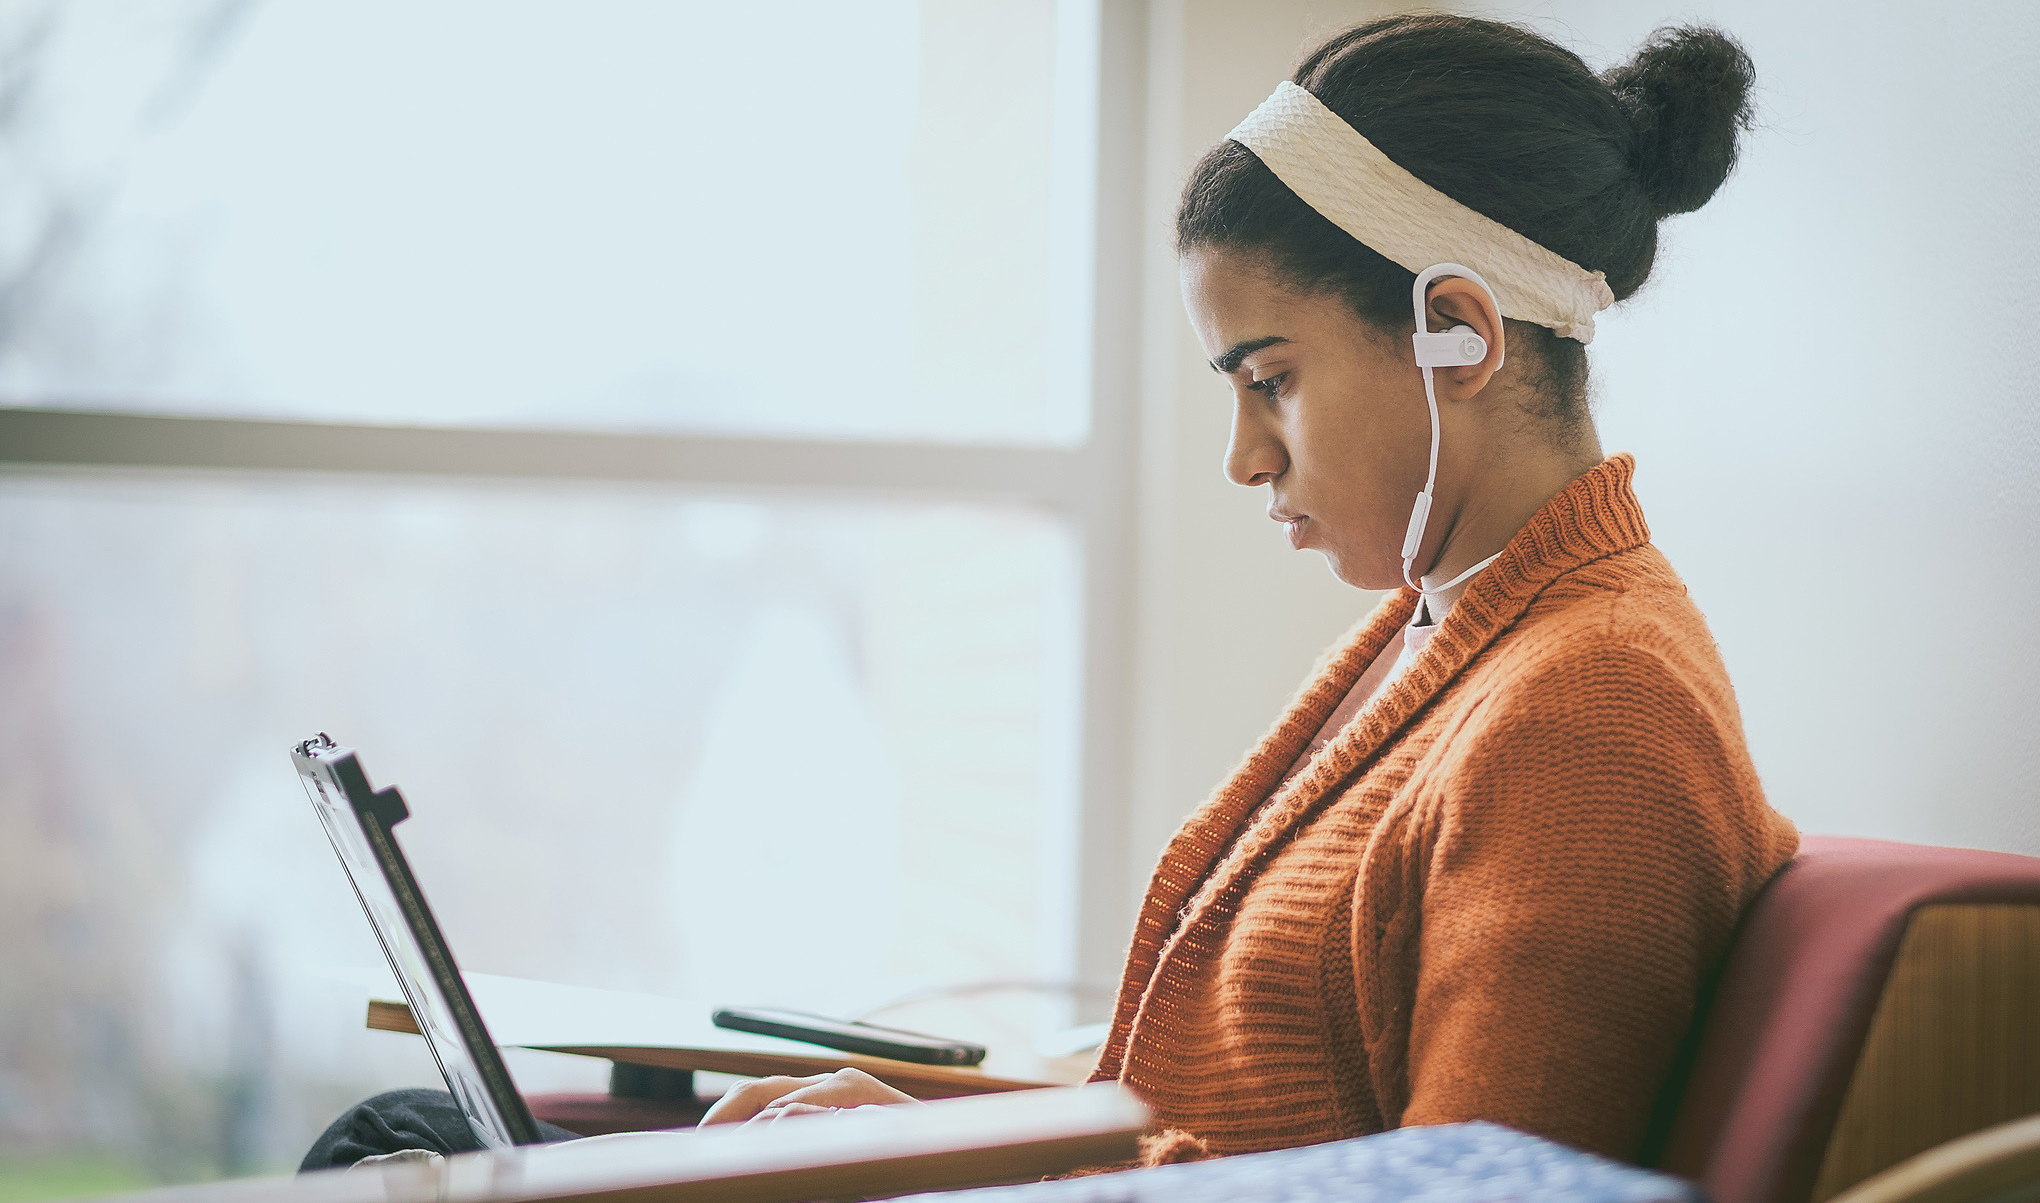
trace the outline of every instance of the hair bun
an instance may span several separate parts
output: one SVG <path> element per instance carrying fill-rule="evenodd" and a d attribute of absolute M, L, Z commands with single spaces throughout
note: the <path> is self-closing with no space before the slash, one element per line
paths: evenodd
<path fill-rule="evenodd" d="M 1648 38 L 1630 62 L 1606 72 L 1602 77 L 1627 112 L 1635 134 L 1631 161 L 1656 217 L 1692 211 L 1704 204 L 1720 187 L 1736 162 L 1738 135 L 1752 123 L 1751 93 L 1755 76 L 1753 64 L 1741 44 L 1720 30 L 1702 25 L 1660 28 Z"/>

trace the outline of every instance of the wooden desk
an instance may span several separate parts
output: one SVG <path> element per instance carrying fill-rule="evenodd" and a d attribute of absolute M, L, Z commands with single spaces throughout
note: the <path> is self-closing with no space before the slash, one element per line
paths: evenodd
<path fill-rule="evenodd" d="M 666 1068 L 752 1076 L 817 1074 L 848 1066 L 858 1068 L 917 1098 L 930 1099 L 1037 1089 L 1072 1083 L 979 1069 L 923 1065 L 840 1052 L 803 1042 L 720 1029 L 709 1022 L 710 1006 L 656 996 L 586 989 L 471 972 L 463 975 L 494 1040 L 500 1044 Z M 415 1021 L 405 1003 L 370 999 L 366 1026 L 376 1030 L 417 1033 Z"/>

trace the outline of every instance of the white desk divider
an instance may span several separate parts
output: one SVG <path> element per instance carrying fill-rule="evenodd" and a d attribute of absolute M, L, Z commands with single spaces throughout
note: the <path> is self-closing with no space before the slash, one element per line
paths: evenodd
<path fill-rule="evenodd" d="M 438 1162 L 201 1184 L 124 1196 L 124 1203 L 518 1203 L 597 1199 L 606 1203 L 820 1203 L 1033 1179 L 1077 1168 L 1132 1159 L 1149 1114 L 1139 1101 L 1114 1082 L 1086 1086 L 1022 1091 L 796 1117 L 761 1125 L 733 1125 L 673 1132 L 629 1133 L 559 1144 L 461 1155 Z"/>

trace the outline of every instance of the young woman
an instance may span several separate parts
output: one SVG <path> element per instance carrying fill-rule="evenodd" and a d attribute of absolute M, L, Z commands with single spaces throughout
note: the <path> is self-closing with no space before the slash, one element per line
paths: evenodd
<path fill-rule="evenodd" d="M 1658 220 L 1704 204 L 1732 167 L 1753 71 L 1737 44 L 1708 28 L 1660 30 L 1629 63 L 1597 77 L 1575 55 L 1522 28 L 1449 15 L 1374 20 L 1332 38 L 1191 174 L 1176 222 L 1185 301 L 1206 353 L 1234 394 L 1228 477 L 1268 491 L 1269 515 L 1354 587 L 1397 590 L 1333 650 L 1268 734 L 1168 845 L 1147 893 L 1097 1077 L 1123 1080 L 1178 1134 L 1166 1155 L 1232 1154 L 1356 1136 L 1402 1125 L 1486 1119 L 1618 1157 L 1636 1158 L 1700 989 L 1747 901 L 1796 851 L 1797 833 L 1763 801 L 1724 668 L 1703 620 L 1647 532 L 1625 455 L 1604 459 L 1589 412 L 1586 352 L 1596 311 L 1640 289 L 1652 269 Z M 766 1080 L 731 1091 L 707 1122 L 754 1120 L 905 1098 L 862 1074 Z"/>
<path fill-rule="evenodd" d="M 1702 205 L 1730 171 L 1753 73 L 1740 48 L 1711 29 L 1662 30 L 1627 64 L 1598 77 L 1570 52 L 1514 26 L 1441 14 L 1375 20 L 1334 37 L 1305 58 L 1292 83 L 1192 170 L 1176 223 L 1185 299 L 1194 329 L 1235 396 L 1226 471 L 1236 484 L 1267 487 L 1270 516 L 1357 588 L 1400 588 L 1333 651 L 1267 736 L 1167 847 L 1147 894 L 1098 1077 L 1121 1079 L 1212 1154 L 1261 1150 L 1426 1123 L 1489 1119 L 1596 1151 L 1634 1158 L 1701 987 L 1746 902 L 1796 850 L 1796 833 L 1762 798 L 1726 673 L 1702 619 L 1648 534 L 1624 456 L 1604 459 L 1588 409 L 1585 345 L 1595 308 L 1637 292 L 1652 269 L 1658 220 Z M 1416 274 L 1439 264 L 1466 264 L 1475 277 L 1444 271 L 1419 294 L 1431 332 L 1463 327 L 1481 343 L 1471 360 L 1432 369 L 1436 430 L 1412 343 Z M 727 1102 L 720 1120 L 770 1104 L 875 1102 L 880 1091 L 827 1082 L 795 1094 L 769 1083 Z M 1420 490 L 1433 498 L 1421 524 L 1410 520 Z"/>

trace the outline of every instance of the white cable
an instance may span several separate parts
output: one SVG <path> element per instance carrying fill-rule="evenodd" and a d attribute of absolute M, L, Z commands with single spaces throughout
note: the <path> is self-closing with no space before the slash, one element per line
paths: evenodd
<path fill-rule="evenodd" d="M 1482 571 L 1500 557 L 1500 551 L 1482 560 L 1443 584 L 1428 588 L 1413 576 L 1414 559 L 1420 550 L 1429 515 L 1436 476 L 1441 435 L 1439 415 L 1435 396 L 1433 368 L 1423 366 L 1422 371 L 1431 427 L 1430 452 L 1426 483 L 1413 510 L 1411 527 L 1406 539 L 1401 572 L 1406 585 L 1423 597 L 1434 596 L 1454 587 Z"/>
<path fill-rule="evenodd" d="M 1427 587 L 1414 577 L 1414 562 L 1421 549 L 1433 501 L 1442 433 L 1432 365 L 1420 363 L 1430 426 L 1430 441 L 1426 481 L 1413 506 L 1402 550 L 1402 575 L 1406 585 L 1423 597 L 1434 596 L 1461 584 L 1487 567 L 1500 557 L 1500 551 L 1480 561 L 1443 584 Z M 1429 284 L 1440 278 L 1459 277 L 1468 279 L 1486 291 L 1491 302 L 1495 299 L 1492 290 L 1478 272 L 1457 263 L 1438 263 L 1419 271 L 1413 284 L 1412 302 L 1415 313 L 1416 339 L 1420 341 L 1428 334 L 1427 295 Z"/>

